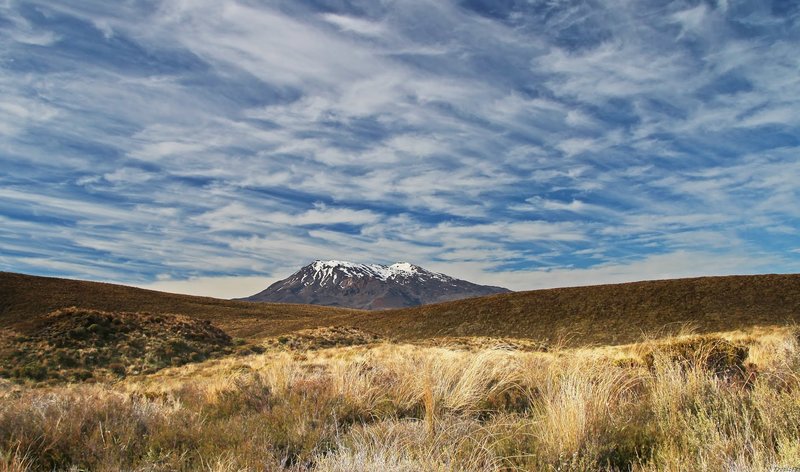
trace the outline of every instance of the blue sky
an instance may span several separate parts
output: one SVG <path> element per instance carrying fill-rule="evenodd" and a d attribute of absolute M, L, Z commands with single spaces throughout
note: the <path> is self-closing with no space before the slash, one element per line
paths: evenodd
<path fill-rule="evenodd" d="M 537 0 L 269 1 L 172 0 L 67 2 L 0 0 L 0 270 L 115 282 L 224 297 L 249 295 L 316 258 L 378 263 L 403 260 L 474 281 L 521 289 L 699 275 L 800 272 L 800 53 L 800 3 L 788 0 L 707 2 Z"/>

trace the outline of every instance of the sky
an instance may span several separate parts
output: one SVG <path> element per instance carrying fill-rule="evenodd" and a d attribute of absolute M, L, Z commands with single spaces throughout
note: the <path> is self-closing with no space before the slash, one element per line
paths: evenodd
<path fill-rule="evenodd" d="M 800 272 L 800 3 L 793 0 L 720 1 L 578 0 L 277 0 L 78 0 L 72 1 L 0 0 L 0 270 L 111 282 L 225 298 L 250 295 L 318 258 L 371 263 L 407 261 L 460 278 L 517 290 L 706 275 Z"/>

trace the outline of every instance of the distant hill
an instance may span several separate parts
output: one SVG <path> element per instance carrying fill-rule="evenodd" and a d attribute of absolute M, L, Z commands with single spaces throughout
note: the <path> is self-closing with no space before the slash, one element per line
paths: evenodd
<path fill-rule="evenodd" d="M 76 307 L 113 312 L 138 312 L 180 314 L 211 321 L 232 336 L 253 338 L 283 333 L 306 328 L 326 325 L 347 324 L 356 317 L 359 312 L 354 310 L 306 305 L 253 303 L 167 293 L 113 284 L 0 272 L 0 329 L 5 328 L 26 331 L 34 329 L 39 318 L 57 309 Z"/>
<path fill-rule="evenodd" d="M 552 342 L 564 340 L 567 345 L 620 344 L 639 340 L 644 335 L 668 334 L 687 324 L 699 333 L 731 330 L 758 325 L 781 325 L 800 321 L 800 275 L 764 275 L 691 278 L 508 293 L 395 310 L 371 311 L 293 304 L 254 303 L 170 294 L 116 285 L 0 272 L 0 327 L 22 332 L 33 329 L 38 319 L 57 309 L 73 306 L 108 311 L 164 313 L 180 314 L 211 321 L 230 335 L 254 339 L 325 326 L 352 326 L 395 339 L 412 341 L 437 337 L 474 336 L 516 337 Z"/>
<path fill-rule="evenodd" d="M 348 307 L 369 310 L 399 308 L 509 292 L 506 288 L 480 285 L 454 278 L 444 274 L 429 271 L 413 264 L 400 262 L 391 265 L 363 264 L 335 260 L 325 261 L 317 260 L 283 280 L 276 282 L 258 294 L 242 299 L 248 301 L 293 303 Z"/>
<path fill-rule="evenodd" d="M 360 327 L 383 333 L 392 333 L 405 339 L 442 336 L 505 336 L 550 341 L 565 341 L 567 345 L 606 344 L 620 344 L 638 341 L 644 335 L 663 336 L 687 327 L 699 333 L 733 330 L 758 325 L 783 325 L 800 321 L 800 274 L 780 275 L 767 275 L 705 277 L 551 289 L 511 293 L 385 312 L 377 312 L 362 322 Z"/>

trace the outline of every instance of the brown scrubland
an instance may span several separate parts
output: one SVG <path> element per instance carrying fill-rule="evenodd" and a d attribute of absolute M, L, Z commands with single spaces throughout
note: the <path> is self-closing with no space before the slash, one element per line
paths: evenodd
<path fill-rule="evenodd" d="M 316 345 L 311 332 L 264 341 L 261 352 L 245 351 L 149 373 L 93 382 L 42 383 L 5 380 L 0 382 L 0 471 L 90 470 L 325 471 L 408 471 L 619 470 L 652 471 L 766 470 L 800 465 L 800 354 L 796 327 L 777 327 L 703 335 L 684 335 L 610 347 L 540 350 L 515 347 L 514 340 L 485 339 L 478 346 L 456 341 L 452 346 L 394 343 L 352 330 L 330 339 L 330 330 L 323 330 Z M 353 337 L 353 346 L 344 341 L 347 334 Z"/>
<path fill-rule="evenodd" d="M 782 312 L 770 321 L 756 299 L 715 328 L 698 312 L 660 330 L 639 330 L 634 341 L 599 343 L 600 336 L 579 332 L 533 337 L 454 332 L 415 336 L 368 328 L 361 312 L 334 310 L 317 322 L 283 322 L 283 328 L 257 328 L 249 337 L 229 330 L 261 309 L 267 319 L 290 320 L 280 306 L 257 307 L 238 318 L 231 302 L 176 297 L 171 314 L 120 302 L 118 311 L 109 306 L 81 306 L 80 296 L 57 295 L 77 307 L 69 308 L 50 301 L 25 302 L 51 311 L 10 322 L 21 300 L 35 300 L 34 295 L 4 292 L 4 323 L 0 341 L 0 471 L 643 471 L 771 471 L 800 466 L 800 329 Z M 193 316 L 179 304 L 223 307 L 224 316 Z M 758 314 L 759 323 L 739 323 L 745 309 Z M 299 318 L 326 309 L 298 306 Z M 373 322 L 385 327 L 389 312 L 381 312 Z M 602 311 L 612 303 L 600 300 L 592 306 Z M 623 339 L 633 338 L 636 327 L 630 327 Z M 473 301 L 480 307 L 490 302 L 484 298 Z M 789 303 L 797 294 L 780 295 Z M 698 298 L 696 306 L 714 305 Z M 447 311 L 463 305 L 444 304 Z"/>

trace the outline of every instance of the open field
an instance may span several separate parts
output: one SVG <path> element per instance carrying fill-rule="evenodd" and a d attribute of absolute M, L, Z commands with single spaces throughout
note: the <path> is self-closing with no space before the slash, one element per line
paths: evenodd
<path fill-rule="evenodd" d="M 0 273 L 0 471 L 403 471 L 773 471 L 775 467 L 800 467 L 800 330 L 795 324 L 800 296 L 799 276 L 720 277 L 524 292 L 395 311 L 370 312 L 295 305 L 254 304 L 159 293 L 118 286 Z"/>
<path fill-rule="evenodd" d="M 502 340 L 469 346 L 457 341 L 452 347 L 409 345 L 370 339 L 354 330 L 321 330 L 315 345 L 311 331 L 300 335 L 307 344 L 292 343 L 291 336 L 264 341 L 264 352 L 228 356 L 108 382 L 38 386 L 0 381 L 0 471 L 97 470 L 171 471 L 176 470 L 236 471 L 290 470 L 297 471 L 578 471 L 601 470 L 669 471 L 763 471 L 800 465 L 800 352 L 797 328 L 783 327 L 665 338 L 631 345 L 543 351 L 516 348 Z"/>
<path fill-rule="evenodd" d="M 697 333 L 708 333 L 752 326 L 781 325 L 800 321 L 800 275 L 767 275 L 694 278 L 519 292 L 430 305 L 400 310 L 364 311 L 305 305 L 252 303 L 163 293 L 116 285 L 32 276 L 0 272 L 0 326 L 26 333 L 35 328 L 36 321 L 54 310 L 73 306 L 108 311 L 167 313 L 185 315 L 212 322 L 232 336 L 255 340 L 298 330 L 328 326 L 354 326 L 392 339 L 412 341 L 439 337 L 472 336 L 512 337 L 572 346 L 619 344 L 635 342 L 647 336 L 675 333 L 689 323 Z"/>

